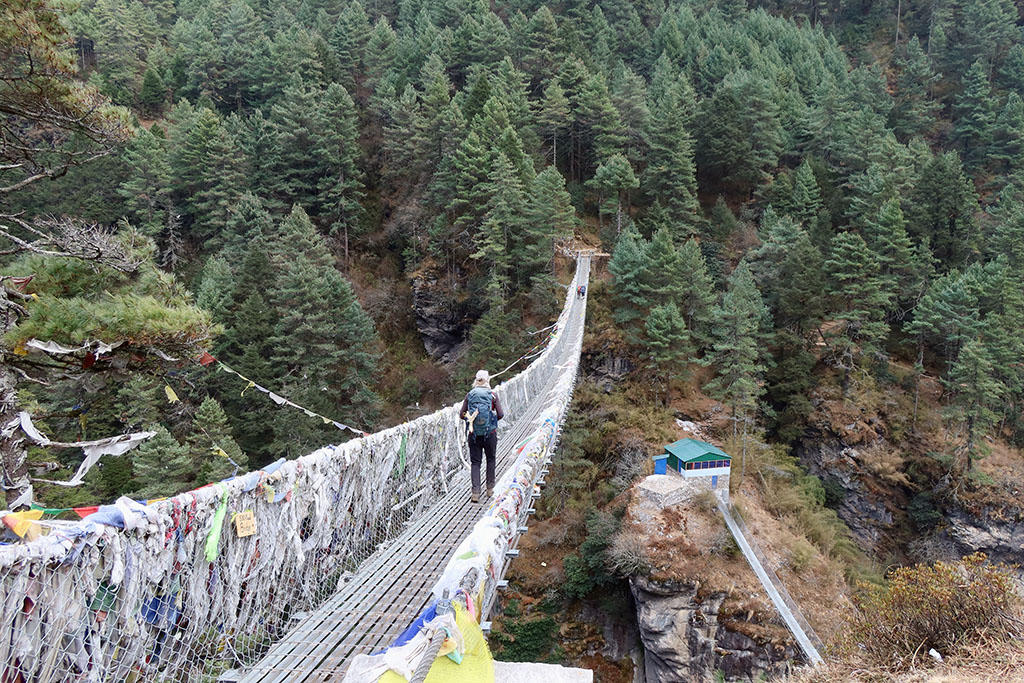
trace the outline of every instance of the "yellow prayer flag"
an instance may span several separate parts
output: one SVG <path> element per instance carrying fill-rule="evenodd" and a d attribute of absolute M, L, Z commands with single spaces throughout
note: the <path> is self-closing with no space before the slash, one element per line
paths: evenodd
<path fill-rule="evenodd" d="M 30 531 L 33 538 L 38 537 L 39 533 L 39 525 L 34 523 L 41 518 L 43 514 L 43 510 L 39 509 L 33 509 L 20 512 L 11 513 L 3 517 L 3 522 L 10 528 L 20 537 L 25 537 Z"/>
<path fill-rule="evenodd" d="M 165 385 L 165 393 L 169 403 L 176 403 L 180 400 L 173 389 L 169 385 Z"/>
<path fill-rule="evenodd" d="M 13 354 L 24 356 L 29 354 L 25 346 L 24 342 L 18 342 L 13 349 Z"/>
<path fill-rule="evenodd" d="M 34 292 L 29 295 L 34 299 L 32 300 L 38 301 L 40 298 L 37 293 L 34 293 Z"/>
<path fill-rule="evenodd" d="M 249 389 L 255 386 L 254 382 L 250 380 L 248 382 L 246 386 L 241 392 L 240 396 L 244 396 L 245 392 Z"/>

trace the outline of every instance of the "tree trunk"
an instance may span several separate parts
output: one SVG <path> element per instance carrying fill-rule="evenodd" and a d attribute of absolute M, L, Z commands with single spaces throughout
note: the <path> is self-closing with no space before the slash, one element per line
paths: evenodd
<path fill-rule="evenodd" d="M 21 428 L 14 427 L 10 436 L 0 436 L 0 465 L 2 469 L 0 483 L 3 487 L 8 508 L 19 497 L 31 488 L 27 471 L 27 453 Z M 17 376 L 13 368 L 6 361 L 0 361 L 0 429 L 5 430 L 10 424 L 18 419 L 17 392 Z M 6 335 L 17 323 L 19 306 L 9 299 L 4 288 L 0 285 L 0 334 Z M 0 353 L 6 355 L 10 353 L 10 349 L 3 349 Z"/>
<path fill-rule="evenodd" d="M 916 373 L 914 403 L 912 425 L 912 431 L 916 431 L 916 428 L 918 416 L 919 400 L 921 377 L 923 373 L 923 358 L 924 346 L 923 339 L 919 341 L 918 357 L 915 369 Z"/>
<path fill-rule="evenodd" d="M 894 51 L 894 55 L 895 57 L 895 52 L 898 47 L 900 31 L 900 24 L 901 14 L 902 0 L 898 0 L 896 20 L 895 28 Z"/>

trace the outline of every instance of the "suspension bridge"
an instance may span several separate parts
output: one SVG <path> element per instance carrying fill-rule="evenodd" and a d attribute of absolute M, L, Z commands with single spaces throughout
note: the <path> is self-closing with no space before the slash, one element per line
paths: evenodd
<path fill-rule="evenodd" d="M 582 251 L 562 311 L 547 344 L 523 371 L 494 389 L 506 412 L 499 431 L 498 478 L 493 499 L 470 503 L 467 448 L 458 403 L 411 422 L 145 506 L 125 497 L 76 523 L 51 523 L 49 533 L 34 541 L 0 548 L 3 631 L 0 635 L 0 680 L 4 683 L 132 681 L 245 682 L 339 680 L 354 657 L 386 647 L 437 598 L 461 595 L 476 621 L 485 623 L 497 590 L 536 499 L 572 395 L 582 342 L 587 300 L 576 289 L 589 281 L 590 255 Z"/>

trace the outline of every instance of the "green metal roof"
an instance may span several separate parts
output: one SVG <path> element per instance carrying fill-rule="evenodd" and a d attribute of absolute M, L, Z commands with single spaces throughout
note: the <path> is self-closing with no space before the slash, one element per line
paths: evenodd
<path fill-rule="evenodd" d="M 713 445 L 705 442 L 689 438 L 687 438 L 665 446 L 666 451 L 677 458 L 682 462 L 689 462 L 697 460 L 704 456 L 708 455 L 727 458 L 731 459 L 731 457 Z"/>

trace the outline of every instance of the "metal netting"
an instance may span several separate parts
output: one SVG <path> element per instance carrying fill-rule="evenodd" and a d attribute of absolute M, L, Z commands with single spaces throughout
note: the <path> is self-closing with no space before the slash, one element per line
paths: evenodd
<path fill-rule="evenodd" d="M 4 683 L 99 681 L 216 681 L 222 670 L 251 667 L 302 615 L 323 603 L 365 558 L 391 539 L 448 492 L 454 478 L 468 467 L 468 453 L 458 412 L 461 403 L 398 426 L 165 500 L 145 507 L 125 498 L 78 523 L 53 523 L 50 533 L 37 541 L 0 548 L 0 580 L 3 588 L 0 679 Z M 567 343 L 570 320 L 577 284 L 586 282 L 588 261 L 582 259 L 549 345 L 523 372 L 496 388 L 509 424 L 526 413 L 555 375 L 575 372 L 580 345 Z"/>

